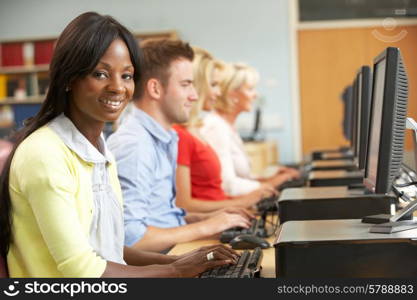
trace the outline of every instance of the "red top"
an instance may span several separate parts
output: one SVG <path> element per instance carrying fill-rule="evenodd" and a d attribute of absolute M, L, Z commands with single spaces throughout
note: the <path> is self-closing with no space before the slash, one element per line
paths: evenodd
<path fill-rule="evenodd" d="M 228 198 L 225 194 L 221 186 L 221 167 L 220 162 L 215 152 L 208 144 L 204 143 L 194 136 L 185 128 L 179 125 L 174 125 L 172 129 L 175 129 L 179 136 L 178 151 L 178 164 L 190 167 L 192 197 L 204 200 L 224 200 Z"/>

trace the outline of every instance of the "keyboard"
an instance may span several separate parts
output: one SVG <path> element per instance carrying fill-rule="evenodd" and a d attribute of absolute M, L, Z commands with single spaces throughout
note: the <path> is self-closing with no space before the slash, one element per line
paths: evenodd
<path fill-rule="evenodd" d="M 233 265 L 232 264 L 219 267 L 208 270 L 201 274 L 199 278 L 251 278 L 256 277 L 259 273 L 261 267 L 260 266 L 262 261 L 263 255 L 261 248 L 257 247 L 251 252 L 248 250 L 243 251 L 237 263 Z"/>
<path fill-rule="evenodd" d="M 268 236 L 267 231 L 265 227 L 265 222 L 262 218 L 260 219 L 253 219 L 250 227 L 246 229 L 247 228 L 238 227 L 234 227 L 227 230 L 223 231 L 220 237 L 220 241 L 223 243 L 227 243 L 237 236 L 244 234 L 248 234 L 255 235 L 259 237 L 266 237 Z"/>

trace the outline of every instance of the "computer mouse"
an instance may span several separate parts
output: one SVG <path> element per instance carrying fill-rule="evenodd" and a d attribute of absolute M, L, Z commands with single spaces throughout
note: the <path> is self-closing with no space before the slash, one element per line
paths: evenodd
<path fill-rule="evenodd" d="M 253 249 L 257 247 L 259 247 L 263 249 L 271 247 L 270 246 L 270 244 L 265 240 L 264 239 L 254 235 L 247 234 L 243 234 L 238 236 L 237 236 L 230 241 L 229 244 L 231 245 L 232 249 Z"/>

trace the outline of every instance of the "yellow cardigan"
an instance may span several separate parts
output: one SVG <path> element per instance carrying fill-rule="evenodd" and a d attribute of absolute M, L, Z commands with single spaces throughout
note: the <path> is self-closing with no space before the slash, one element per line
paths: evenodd
<path fill-rule="evenodd" d="M 93 164 L 83 160 L 67 147 L 57 134 L 45 125 L 33 133 L 20 144 L 13 158 L 10 174 L 9 189 L 12 202 L 13 240 L 7 258 L 10 277 L 100 277 L 104 272 L 106 265 L 106 261 L 94 252 L 88 241 L 89 230 L 93 214 L 93 204 L 92 179 Z M 108 164 L 109 177 L 114 191 L 119 201 L 122 202 L 122 195 L 117 175 L 116 165 L 113 158 L 112 163 Z"/>

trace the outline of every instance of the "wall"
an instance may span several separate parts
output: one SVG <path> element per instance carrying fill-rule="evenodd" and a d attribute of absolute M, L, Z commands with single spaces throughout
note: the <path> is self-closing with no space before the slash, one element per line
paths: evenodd
<path fill-rule="evenodd" d="M 217 0 L 206 1 L 198 0 L 130 0 L 115 1 L 91 0 L 56 1 L 52 0 L 0 0 L 0 39 L 9 39 L 58 35 L 69 21 L 81 12 L 92 10 L 113 16 L 133 31 L 141 31 L 176 30 L 181 38 L 191 43 L 208 49 L 216 56 L 227 61 L 246 62 L 258 69 L 262 77 L 259 87 L 259 94 L 265 99 L 264 112 L 264 124 L 267 130 L 267 138 L 276 140 L 279 144 L 281 162 L 293 162 L 296 155 L 294 148 L 292 121 L 290 81 L 290 65 L 288 5 L 290 0 L 229 0 L 225 1 Z M 240 127 L 245 128 L 252 126 L 252 114 L 248 114 L 239 120 Z"/>
<path fill-rule="evenodd" d="M 417 65 L 417 25 L 409 25 L 407 26 L 400 26 L 389 32 L 382 27 L 335 28 L 329 29 L 305 29 L 299 31 L 299 49 L 300 83 L 302 123 L 302 136 L 303 152 L 307 153 L 315 149 L 329 149 L 348 144 L 342 135 L 341 121 L 343 114 L 343 108 L 340 96 L 346 85 L 351 84 L 356 73 L 361 65 L 368 65 L 373 67 L 373 59 L 387 47 L 398 47 L 401 51 L 407 71 L 409 83 L 408 115 L 417 120 L 417 107 L 416 103 L 417 93 L 417 69 L 413 66 Z M 396 37 L 401 31 L 406 33 L 403 38 L 394 41 L 384 40 L 376 38 L 375 32 Z M 411 149 L 411 141 L 406 139 L 406 149 Z"/>

